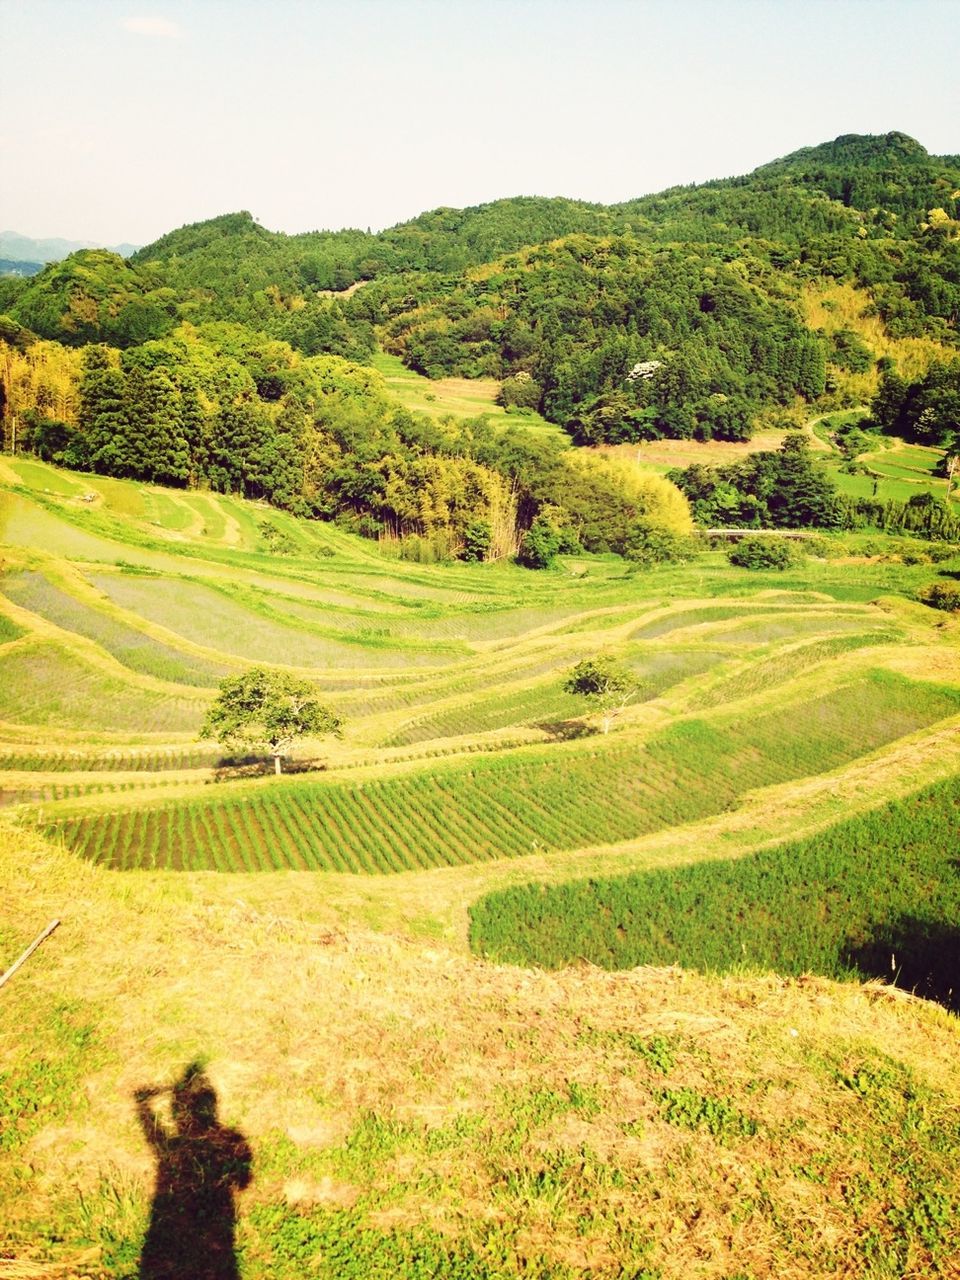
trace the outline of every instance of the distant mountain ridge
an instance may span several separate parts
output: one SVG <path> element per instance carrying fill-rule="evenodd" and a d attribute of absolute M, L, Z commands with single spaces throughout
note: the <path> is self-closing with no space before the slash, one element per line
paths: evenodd
<path fill-rule="evenodd" d="M 129 257 L 140 247 L 127 242 L 111 246 L 95 241 L 74 241 L 63 238 L 36 239 L 11 230 L 0 232 L 0 258 L 11 262 L 42 263 L 58 261 L 81 249 L 105 248 L 123 257 Z"/>
<path fill-rule="evenodd" d="M 493 377 L 553 421 L 571 421 L 580 402 L 590 406 L 622 383 L 621 368 L 669 356 L 672 402 L 688 405 L 716 397 L 782 404 L 796 393 L 817 398 L 823 363 L 870 363 L 870 351 L 849 354 L 850 334 L 840 333 L 841 350 L 817 326 L 801 341 L 802 297 L 812 281 L 842 281 L 856 288 L 892 338 L 925 338 L 957 348 L 960 323 L 960 158 L 933 155 L 905 133 L 882 135 L 844 135 L 771 161 L 748 174 L 670 189 L 610 206 L 559 197 L 516 196 L 462 209 L 439 207 L 377 233 L 355 229 L 287 234 L 269 231 L 244 210 L 177 228 L 125 258 L 104 249 L 82 249 L 27 280 L 6 277 L 0 285 L 0 310 L 26 331 L 74 345 L 103 341 L 122 348 L 162 338 L 182 323 L 230 322 L 288 344 L 305 355 L 332 354 L 364 362 L 378 344 L 426 376 Z M 676 422 L 657 429 L 694 429 Z"/>

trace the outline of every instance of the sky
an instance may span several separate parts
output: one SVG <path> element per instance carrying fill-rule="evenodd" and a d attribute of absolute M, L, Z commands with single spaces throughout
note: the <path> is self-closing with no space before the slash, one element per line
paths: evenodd
<path fill-rule="evenodd" d="M 347 226 L 380 229 L 441 205 L 462 207 L 512 195 L 561 195 L 610 203 L 680 184 L 739 174 L 791 151 L 848 133 L 907 132 L 934 154 L 960 154 L 960 0 L 518 0 L 0 0 L 0 228 L 32 236 L 143 244 L 186 223 L 246 208 L 267 228 L 290 233 Z"/>

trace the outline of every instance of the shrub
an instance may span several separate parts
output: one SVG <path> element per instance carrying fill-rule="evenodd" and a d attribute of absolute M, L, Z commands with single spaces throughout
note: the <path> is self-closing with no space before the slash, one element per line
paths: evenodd
<path fill-rule="evenodd" d="M 798 564 L 802 558 L 802 554 L 792 542 L 783 538 L 761 537 L 748 537 L 740 540 L 731 547 L 727 553 L 728 560 L 736 566 L 751 569 L 764 569 L 785 570 Z"/>
<path fill-rule="evenodd" d="M 521 371 L 505 379 L 502 383 L 498 399 L 501 405 L 506 408 L 537 409 L 539 405 L 542 393 L 540 385 L 527 372 Z"/>
<path fill-rule="evenodd" d="M 517 558 L 518 563 L 528 568 L 535 569 L 549 568 L 554 562 L 561 546 L 561 534 L 557 527 L 546 517 L 541 515 L 536 518 L 523 536 Z"/>
<path fill-rule="evenodd" d="M 918 600 L 930 607 L 949 612 L 960 612 L 960 585 L 952 582 L 938 581 L 927 585 L 918 592 Z"/>
<path fill-rule="evenodd" d="M 628 535 L 624 551 L 625 558 L 640 565 L 652 565 L 671 562 L 682 562 L 694 558 L 698 546 L 693 538 L 666 529 L 646 527 L 639 525 Z"/>
<path fill-rule="evenodd" d="M 492 544 L 492 531 L 489 523 L 481 520 L 474 520 L 465 528 L 463 536 L 463 543 L 460 553 L 460 559 L 466 562 L 482 562 L 488 557 Z"/>

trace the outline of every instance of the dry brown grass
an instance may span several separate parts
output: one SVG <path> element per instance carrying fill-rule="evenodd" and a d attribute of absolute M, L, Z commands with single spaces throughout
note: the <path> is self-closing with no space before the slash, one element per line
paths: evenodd
<path fill-rule="evenodd" d="M 816 978 L 706 977 L 671 968 L 611 974 L 587 967 L 547 974 L 487 964 L 447 948 L 323 922 L 322 880 L 290 877 L 112 875 L 92 868 L 13 828 L 0 831 L 0 905 L 9 943 L 29 938 L 52 915 L 63 925 L 1 995 L 0 1070 L 30 1057 L 31 1027 L 64 999 L 95 1024 L 97 1038 L 71 1110 L 42 1125 L 24 1153 L 33 1173 L 28 1194 L 0 1199 L 0 1237 L 19 1238 L 17 1279 L 95 1271 L 30 1270 L 25 1223 L 56 1219 L 65 1195 L 94 1197 L 111 1185 L 146 1204 L 152 1165 L 134 1117 L 132 1093 L 139 1085 L 171 1082 L 191 1058 L 207 1057 L 224 1122 L 241 1128 L 254 1147 L 259 1172 L 242 1202 L 241 1219 L 258 1203 L 286 1203 L 292 1211 L 361 1205 L 369 1222 L 385 1230 L 427 1224 L 447 1235 L 480 1239 L 494 1227 L 523 1249 L 598 1275 L 612 1275 L 629 1258 L 631 1232 L 651 1241 L 664 1280 L 729 1276 L 849 1276 L 873 1274 L 857 1266 L 869 1222 L 849 1209 L 850 1180 L 871 1181 L 871 1142 L 881 1143 L 883 1117 L 839 1079 L 861 1062 L 900 1064 L 945 1114 L 960 1115 L 960 1023 L 934 1006 L 892 995 L 878 985 L 842 986 Z M 759 1127 L 755 1137 L 725 1140 L 667 1124 L 657 1099 L 663 1086 L 728 1100 Z M 411 1140 L 362 1166 L 338 1165 L 345 1138 L 371 1114 L 404 1126 Z M 629 1047 L 659 1036 L 673 1047 L 674 1064 L 662 1075 Z M 557 1200 L 526 1188 L 538 1170 L 565 1169 Z M 66 1236 L 47 1256 L 76 1261 L 81 1243 Z M 823 1180 L 796 1172 L 816 1166 Z"/>

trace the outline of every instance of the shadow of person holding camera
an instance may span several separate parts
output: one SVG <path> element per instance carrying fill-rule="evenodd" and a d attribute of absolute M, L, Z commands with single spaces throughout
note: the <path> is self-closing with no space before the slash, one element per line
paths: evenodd
<path fill-rule="evenodd" d="M 138 1089 L 134 1094 L 139 1122 L 158 1162 L 150 1222 L 141 1255 L 138 1280 L 240 1280 L 235 1251 L 235 1193 L 248 1185 L 251 1179 L 251 1151 L 242 1134 L 219 1124 L 217 1117 L 217 1095 L 200 1063 L 190 1063 L 172 1087 Z M 156 1109 L 156 1100 L 169 1094 L 171 1124 L 167 1124 Z"/>

